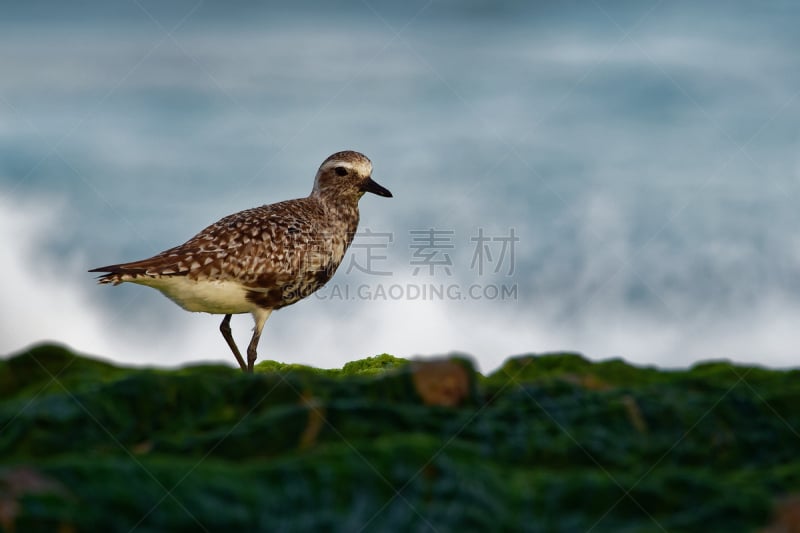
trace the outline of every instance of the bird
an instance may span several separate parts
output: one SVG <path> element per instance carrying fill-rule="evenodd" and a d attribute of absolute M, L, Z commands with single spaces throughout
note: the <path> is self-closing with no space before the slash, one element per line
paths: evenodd
<path fill-rule="evenodd" d="M 392 193 L 372 179 L 372 162 L 360 152 L 348 150 L 335 153 L 324 160 L 317 171 L 311 193 L 307 197 L 288 200 L 249 209 L 229 215 L 210 225 L 184 243 L 146 259 L 94 268 L 88 272 L 104 273 L 97 278 L 98 283 L 117 285 L 126 282 L 153 287 L 187 311 L 225 315 L 219 329 L 243 372 L 252 373 L 257 356 L 257 349 L 264 325 L 272 312 L 297 302 L 323 287 L 334 275 L 355 235 L 359 221 L 358 202 L 366 192 L 391 199 Z M 252 314 L 255 324 L 245 360 L 233 339 L 230 324 L 232 314 Z"/>

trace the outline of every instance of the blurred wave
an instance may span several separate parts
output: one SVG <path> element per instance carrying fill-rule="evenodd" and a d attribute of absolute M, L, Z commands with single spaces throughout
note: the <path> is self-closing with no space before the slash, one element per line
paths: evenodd
<path fill-rule="evenodd" d="M 336 366 L 352 357 L 386 351 L 403 355 L 458 349 L 475 353 L 489 369 L 511 352 L 574 349 L 595 357 L 615 355 L 669 366 L 718 355 L 778 365 L 796 364 L 791 323 L 799 313 L 800 251 L 798 224 L 800 73 L 796 67 L 798 8 L 789 2 L 755 10 L 750 3 L 675 3 L 377 2 L 276 4 L 272 3 L 133 2 L 21 3 L 0 6 L 0 195 L 18 229 L 5 232 L 10 274 L 2 283 L 27 312 L 0 318 L 4 354 L 42 338 L 72 337 L 75 347 L 174 362 L 224 353 L 213 318 L 190 317 L 138 286 L 103 292 L 81 269 L 150 255 L 182 241 L 223 215 L 251 206 L 308 194 L 317 165 L 334 150 L 357 148 L 373 158 L 376 179 L 396 193 L 392 202 L 362 201 L 362 225 L 394 235 L 383 265 L 395 283 L 513 284 L 520 290 L 516 301 L 307 302 L 271 318 L 265 336 L 274 340 L 272 357 Z M 47 283 L 71 289 L 60 300 L 76 299 L 93 322 L 124 305 L 125 315 L 97 328 L 116 333 L 71 336 L 51 317 L 39 323 L 40 310 L 49 307 Z M 411 231 L 429 228 L 453 232 L 452 268 L 427 278 L 413 275 Z M 513 227 L 519 237 L 512 275 L 477 275 L 471 265 L 476 231 L 500 238 Z M 333 283 L 350 286 L 387 283 L 382 277 L 340 271 Z M 163 337 L 163 346 L 152 346 L 152 335 L 125 335 L 127 321 Z M 32 256 L 45 273 L 25 274 Z M 57 214 L 42 225 L 42 213 Z M 358 321 L 373 324 L 368 335 Z"/>

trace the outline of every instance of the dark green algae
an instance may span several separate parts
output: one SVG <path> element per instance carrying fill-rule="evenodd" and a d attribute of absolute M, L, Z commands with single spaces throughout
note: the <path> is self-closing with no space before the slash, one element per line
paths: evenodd
<path fill-rule="evenodd" d="M 120 367 L 50 344 L 39 345 L 0 362 L 0 531 L 214 531 L 236 527 L 251 531 L 710 531 L 758 531 L 770 522 L 776 500 L 800 491 L 800 370 L 780 371 L 713 361 L 681 371 L 636 367 L 619 360 L 592 362 L 576 354 L 529 355 L 512 358 L 488 377 L 478 374 L 467 357 L 452 358 L 468 378 L 457 406 L 440 405 L 420 392 L 416 378 L 427 367 L 385 354 L 349 363 L 341 369 L 327 370 L 267 361 L 258 364 L 254 376 L 221 365 L 196 365 L 173 370 Z"/>

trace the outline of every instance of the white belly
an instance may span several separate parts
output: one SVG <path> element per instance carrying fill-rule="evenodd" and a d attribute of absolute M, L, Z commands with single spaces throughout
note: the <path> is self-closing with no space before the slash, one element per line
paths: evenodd
<path fill-rule="evenodd" d="M 256 306 L 246 299 L 246 289 L 240 284 L 232 281 L 210 280 L 191 280 L 184 276 L 155 278 L 141 277 L 129 281 L 155 288 L 186 310 L 196 312 L 203 312 L 217 314 L 235 314 L 252 312 Z"/>

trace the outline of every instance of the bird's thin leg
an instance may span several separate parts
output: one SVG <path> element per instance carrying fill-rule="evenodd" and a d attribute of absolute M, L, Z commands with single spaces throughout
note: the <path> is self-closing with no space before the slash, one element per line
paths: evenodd
<path fill-rule="evenodd" d="M 230 321 L 232 316 L 231 314 L 226 314 L 220 326 L 220 331 L 237 360 L 242 370 L 246 372 L 247 370 L 247 366 L 240 352 L 233 339 L 230 325 Z"/>
<path fill-rule="evenodd" d="M 253 335 L 247 349 L 248 361 L 247 371 L 252 373 L 253 371 L 254 364 L 257 358 L 257 348 L 264 325 L 272 311 L 271 309 L 257 308 L 253 313 L 255 324 L 253 331 Z"/>

